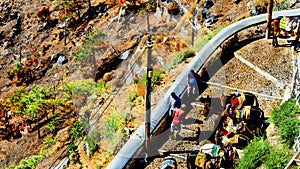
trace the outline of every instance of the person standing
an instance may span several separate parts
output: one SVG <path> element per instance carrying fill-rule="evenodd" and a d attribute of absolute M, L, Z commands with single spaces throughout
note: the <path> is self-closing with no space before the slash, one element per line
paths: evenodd
<path fill-rule="evenodd" d="M 198 86 L 198 85 L 200 81 L 200 75 L 194 72 L 194 70 L 190 70 L 189 75 L 188 73 L 187 82 L 188 88 L 187 92 L 189 97 L 190 95 L 191 91 L 194 96 L 196 94 L 196 90 L 199 91 Z"/>
<path fill-rule="evenodd" d="M 295 22 L 293 26 L 293 30 L 294 28 L 293 32 L 295 36 L 294 45 L 294 51 L 296 51 L 297 46 L 300 36 L 300 23 L 298 17 L 297 19 L 296 17 Z"/>
<path fill-rule="evenodd" d="M 282 18 L 278 17 L 275 19 L 274 18 L 273 25 L 273 30 L 274 28 L 273 33 L 273 38 L 272 45 L 276 47 L 277 46 L 279 45 L 278 42 L 277 38 L 280 33 L 280 19 Z"/>
<path fill-rule="evenodd" d="M 180 107 L 182 108 L 175 108 L 177 109 L 173 110 L 172 119 L 171 128 L 171 132 L 170 139 L 176 139 L 177 135 L 180 131 L 181 127 L 180 122 L 181 124 L 181 118 L 180 118 L 182 114 L 184 114 L 185 105 L 184 104 Z"/>
<path fill-rule="evenodd" d="M 170 96 L 170 100 L 168 105 L 170 109 L 169 110 L 169 116 L 172 117 L 172 114 L 173 110 L 177 109 L 175 108 L 180 108 L 181 106 L 181 98 L 178 96 L 177 96 L 175 92 L 172 92 Z"/>

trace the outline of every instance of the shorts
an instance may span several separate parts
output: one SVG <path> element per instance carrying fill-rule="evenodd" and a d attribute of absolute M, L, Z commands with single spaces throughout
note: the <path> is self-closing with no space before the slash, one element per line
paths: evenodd
<path fill-rule="evenodd" d="M 171 126 L 171 130 L 172 134 L 173 132 L 178 133 L 180 132 L 180 125 L 177 125 L 172 123 Z"/>

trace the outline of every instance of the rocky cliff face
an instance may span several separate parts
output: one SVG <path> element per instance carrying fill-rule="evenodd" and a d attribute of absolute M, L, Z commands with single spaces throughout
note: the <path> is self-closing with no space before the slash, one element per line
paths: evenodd
<path fill-rule="evenodd" d="M 81 44 L 85 37 L 89 35 L 94 30 L 93 25 L 88 22 L 98 17 L 96 15 L 106 10 L 112 6 L 101 3 L 96 6 L 89 8 L 87 3 L 73 4 L 63 8 L 56 3 L 64 1 L 6 1 L 0 3 L 0 19 L 1 27 L 0 36 L 1 38 L 0 43 L 2 47 L 0 50 L 2 56 L 0 61 L 3 74 L 1 77 L 2 85 L 2 92 L 7 92 L 10 86 L 27 86 L 34 84 L 44 83 L 53 79 L 54 75 L 60 72 L 65 68 L 64 64 L 72 62 L 73 58 L 71 51 L 76 49 Z M 21 71 L 6 73 L 14 68 L 16 62 L 20 62 L 22 66 Z"/>

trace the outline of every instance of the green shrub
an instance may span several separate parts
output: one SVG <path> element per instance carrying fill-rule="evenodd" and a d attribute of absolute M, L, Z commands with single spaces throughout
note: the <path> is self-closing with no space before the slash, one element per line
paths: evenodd
<path fill-rule="evenodd" d="M 47 99 L 51 98 L 50 88 L 45 88 L 38 86 L 33 87 L 30 91 L 26 91 L 22 88 L 18 88 L 16 91 L 11 94 L 5 102 L 5 105 L 9 107 L 14 107 L 13 112 L 16 114 L 26 114 L 33 118 L 37 117 L 37 113 L 43 108 L 45 104 Z"/>
<path fill-rule="evenodd" d="M 7 169 L 34 169 L 36 165 L 37 165 L 39 160 L 40 160 L 41 156 L 32 156 L 26 159 L 22 159 L 19 165 L 16 165 L 14 164 L 8 167 Z"/>
<path fill-rule="evenodd" d="M 282 104 L 279 108 L 272 110 L 270 119 L 269 120 L 278 128 L 281 140 L 281 142 L 285 144 L 290 147 L 293 145 L 293 141 L 298 135 L 300 131 L 300 126 L 299 128 L 300 123 L 299 119 L 295 118 L 295 117 L 299 112 L 300 110 L 298 105 L 296 105 L 296 100 L 292 99 L 289 99 L 289 100 Z"/>
<path fill-rule="evenodd" d="M 70 134 L 69 132 L 70 136 L 71 134 L 72 140 L 76 140 L 81 137 L 83 136 L 84 132 L 84 130 L 83 125 L 81 121 L 76 121 L 76 122 L 72 124 L 72 126 L 70 130 Z"/>
<path fill-rule="evenodd" d="M 281 148 L 272 147 L 270 153 L 267 157 L 264 162 L 264 167 L 267 169 L 280 169 L 285 168 L 285 167 L 292 158 L 293 154 L 293 153 L 290 149 L 285 147 Z"/>
<path fill-rule="evenodd" d="M 4 105 L 8 107 L 13 107 L 15 103 L 19 101 L 21 96 L 22 96 L 22 94 L 26 92 L 24 87 L 19 87 L 17 88 L 16 88 L 14 92 L 11 94 L 9 94 L 7 99 L 5 100 Z"/>
<path fill-rule="evenodd" d="M 161 79 L 161 75 L 163 72 L 163 70 L 155 70 L 152 72 L 151 83 L 151 89 L 152 87 L 151 91 L 155 86 L 155 85 L 159 84 L 159 82 Z M 137 84 L 147 84 L 147 74 L 144 74 L 142 78 L 137 81 Z"/>
<path fill-rule="evenodd" d="M 16 165 L 14 164 L 11 165 L 5 169 L 15 169 Z"/>
<path fill-rule="evenodd" d="M 296 104 L 296 100 L 290 99 L 284 103 L 280 106 L 272 111 L 271 116 L 269 120 L 278 128 L 281 140 L 282 144 L 280 148 L 270 146 L 266 139 L 265 141 L 261 140 L 255 139 L 244 149 L 244 156 L 239 160 L 238 168 L 242 169 L 245 168 L 250 169 L 254 169 L 262 165 L 267 169 L 279 169 L 284 168 L 292 157 L 294 152 L 291 151 L 290 148 L 293 144 L 293 140 L 298 136 L 300 128 L 299 127 L 299 120 L 294 116 L 298 114 L 300 109 Z"/>
<path fill-rule="evenodd" d="M 177 54 L 173 62 L 173 65 L 176 65 L 183 61 L 187 58 L 191 57 L 195 55 L 195 51 L 191 50 L 192 49 L 188 49 L 183 51 L 182 51 Z"/>
<path fill-rule="evenodd" d="M 86 136 L 85 142 L 86 141 L 87 142 L 88 156 L 89 157 L 91 157 L 93 154 L 97 149 L 97 145 L 93 139 L 89 136 Z"/>
<path fill-rule="evenodd" d="M 286 0 L 282 0 L 282 1 L 276 4 L 275 11 L 278 11 L 285 10 L 290 7 L 290 2 L 289 2 Z"/>
<path fill-rule="evenodd" d="M 126 114 L 119 112 L 113 112 L 113 113 L 109 115 L 109 116 L 105 122 L 103 130 L 101 132 L 102 135 L 104 140 L 105 140 L 110 143 L 108 144 L 106 148 L 107 148 L 106 151 L 110 152 L 114 152 L 117 147 L 117 146 L 121 145 L 122 141 L 124 137 L 124 126 L 125 128 L 127 121 L 132 117 L 128 114 Z"/>
<path fill-rule="evenodd" d="M 73 51 L 72 53 L 75 57 L 75 61 L 83 61 L 85 60 L 91 55 L 92 51 L 98 48 L 97 45 L 97 43 L 103 41 L 106 35 L 97 29 L 97 30 L 93 32 L 93 33 L 86 37 L 86 38 L 83 43 L 83 44 L 78 51 Z"/>
<path fill-rule="evenodd" d="M 133 102 L 137 97 L 138 95 L 137 91 L 134 91 L 130 93 L 128 97 L 129 102 Z"/>
<path fill-rule="evenodd" d="M 160 80 L 161 80 L 161 74 L 164 72 L 161 70 L 156 70 L 152 72 L 154 73 L 153 74 L 151 78 L 151 88 L 154 88 L 154 86 L 158 85 Z"/>
<path fill-rule="evenodd" d="M 99 94 L 105 91 L 106 91 L 105 85 L 107 84 L 104 82 L 98 83 L 94 82 L 94 80 L 90 78 L 89 79 L 77 80 L 70 82 L 64 86 L 64 90 L 67 91 L 71 92 L 71 95 L 80 94 L 89 94 L 94 93 Z"/>
<path fill-rule="evenodd" d="M 7 70 L 7 74 L 9 78 L 12 78 L 16 72 L 17 73 L 20 72 L 22 70 L 22 66 L 20 62 L 16 62 L 15 67 L 11 70 Z"/>
<path fill-rule="evenodd" d="M 243 155 L 242 157 L 239 161 L 237 168 L 240 169 L 255 169 L 260 166 L 262 165 L 266 158 L 266 157 L 270 152 L 270 148 L 271 148 L 269 144 L 266 140 L 260 139 L 255 138 L 243 151 Z"/>
<path fill-rule="evenodd" d="M 75 121 L 75 119 L 71 119 L 72 126 L 69 133 L 71 136 L 71 143 L 68 145 L 67 152 L 69 158 L 72 153 L 75 153 L 75 156 L 78 161 L 79 158 L 78 147 L 79 146 L 75 144 L 75 142 L 76 140 L 83 136 L 84 132 L 83 123 L 80 121 Z"/>
<path fill-rule="evenodd" d="M 49 145 L 57 142 L 56 141 L 56 140 L 53 139 L 49 137 L 47 137 L 43 142 L 43 144 Z"/>
<path fill-rule="evenodd" d="M 20 72 L 22 68 L 22 66 L 20 62 L 16 62 L 14 69 L 13 67 L 13 72 L 16 72 L 14 73 L 19 72 Z"/>
<path fill-rule="evenodd" d="M 218 33 L 224 28 L 226 27 L 224 25 L 223 27 L 213 30 L 213 32 L 209 34 L 207 34 L 203 36 L 196 41 L 195 42 L 193 49 L 193 50 L 197 52 L 201 50 L 208 42 L 210 40 Z"/>
<path fill-rule="evenodd" d="M 101 136 L 99 131 L 95 130 L 92 130 L 86 137 L 85 141 L 87 142 L 88 146 L 87 145 L 88 151 L 88 155 L 90 158 L 97 149 L 98 147 L 99 146 L 95 143 L 98 141 L 99 141 Z"/>
<path fill-rule="evenodd" d="M 74 142 L 72 142 L 68 145 L 67 150 L 67 154 L 69 158 L 70 156 L 73 152 L 74 152 L 77 159 L 79 158 L 78 148 L 77 144 L 76 146 Z"/>
<path fill-rule="evenodd" d="M 137 102 L 138 101 L 140 104 L 143 100 L 140 98 L 138 98 Z"/>
<path fill-rule="evenodd" d="M 157 5 L 156 0 L 150 0 L 148 4 L 146 6 L 146 10 L 149 12 L 155 12 L 156 8 Z"/>
<path fill-rule="evenodd" d="M 57 114 L 51 114 L 50 117 L 51 120 L 50 121 L 47 125 L 46 127 L 51 133 L 55 132 L 57 124 L 58 124 L 58 119 L 56 115 Z"/>

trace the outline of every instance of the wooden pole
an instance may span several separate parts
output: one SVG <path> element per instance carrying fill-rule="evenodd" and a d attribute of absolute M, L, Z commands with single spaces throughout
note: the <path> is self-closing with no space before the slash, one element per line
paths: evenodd
<path fill-rule="evenodd" d="M 148 40 L 147 42 L 148 46 L 147 65 L 147 74 L 146 99 L 146 103 L 145 122 L 145 132 L 146 136 L 145 140 L 146 152 L 146 159 L 149 148 L 150 130 L 151 109 L 151 87 L 152 69 L 152 58 L 151 60 L 153 42 L 151 37 L 151 33 L 149 19 L 149 14 L 147 11 L 147 16 L 148 34 Z"/>
<path fill-rule="evenodd" d="M 191 41 L 193 42 L 191 42 L 192 48 L 194 46 L 194 42 L 195 30 L 195 25 L 196 27 L 195 23 L 195 19 L 197 12 L 197 10 L 196 7 L 193 13 L 192 22 L 192 37 Z"/>
<path fill-rule="evenodd" d="M 271 31 L 272 27 L 271 28 L 272 18 L 272 14 L 273 4 L 274 4 L 273 0 L 269 0 L 268 3 L 268 13 L 267 18 L 268 16 L 267 21 L 266 36 L 267 39 L 270 39 L 271 35 Z"/>
<path fill-rule="evenodd" d="M 38 115 L 36 118 L 36 124 L 37 122 L 36 126 L 37 125 L 38 139 L 42 138 L 41 137 L 40 132 L 39 119 L 39 112 Z"/>

